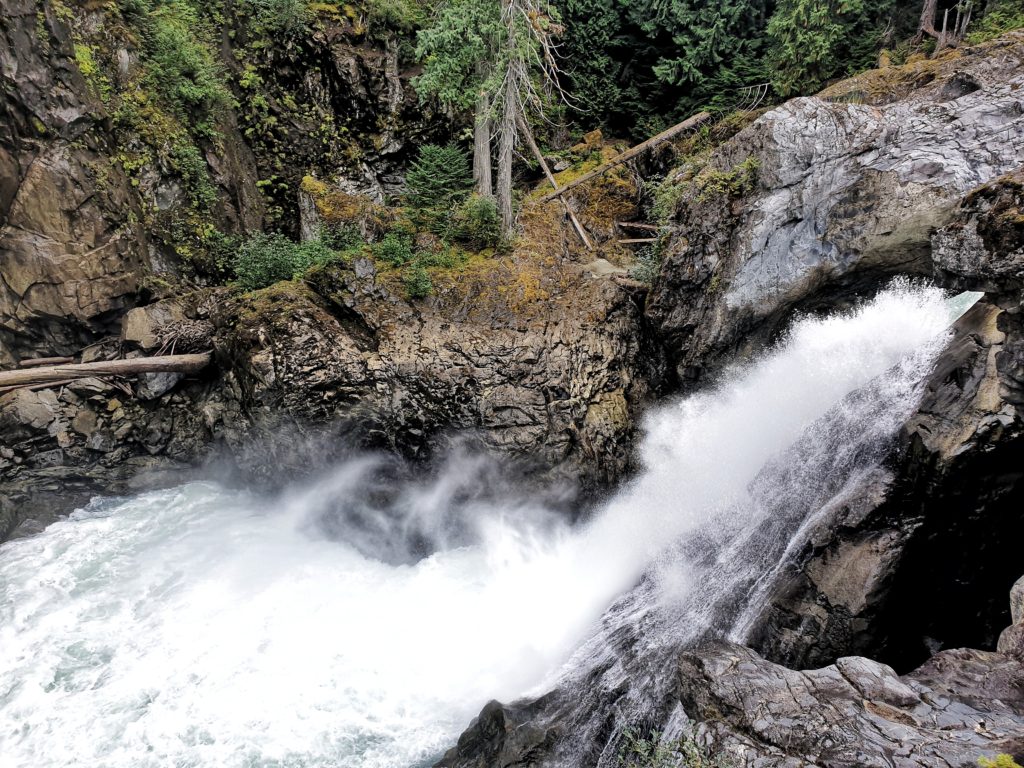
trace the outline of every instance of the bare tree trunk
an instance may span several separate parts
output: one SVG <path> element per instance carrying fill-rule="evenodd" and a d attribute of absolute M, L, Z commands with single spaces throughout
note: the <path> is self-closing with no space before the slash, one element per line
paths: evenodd
<path fill-rule="evenodd" d="M 493 198 L 492 162 L 491 151 L 491 135 L 492 127 L 490 94 L 481 87 L 475 108 L 473 163 L 473 175 L 476 193 L 482 197 Z M 485 65 L 481 63 L 477 68 L 477 74 L 482 81 L 486 79 L 487 71 Z"/>
<path fill-rule="evenodd" d="M 488 95 L 485 91 L 481 90 L 476 106 L 474 133 L 473 166 L 473 175 L 476 193 L 482 197 L 493 198 L 493 189 L 491 158 L 491 136 L 492 122 L 490 116 L 490 100 Z"/>
<path fill-rule="evenodd" d="M 518 95 L 513 76 L 509 73 L 503 98 L 503 106 L 499 129 L 499 137 L 496 194 L 498 207 L 502 222 L 503 230 L 507 236 L 514 229 L 514 214 L 512 190 L 512 176 L 514 153 L 517 135 L 516 126 L 516 119 L 518 112 Z"/>
<path fill-rule="evenodd" d="M 212 357 L 210 353 L 157 356 L 145 358 L 122 359 L 89 363 L 49 365 L 10 371 L 0 371 L 0 390 L 53 383 L 89 377 L 118 376 L 165 372 L 197 373 L 210 364 Z"/>
<path fill-rule="evenodd" d="M 514 211 L 512 191 L 512 173 L 515 147 L 517 136 L 517 120 L 520 110 L 519 92 L 521 73 L 521 62 L 512 56 L 504 77 L 502 100 L 502 112 L 499 123 L 497 176 L 496 185 L 497 204 L 501 218 L 503 230 L 506 236 L 511 234 L 514 228 Z M 509 51 L 516 51 L 516 26 L 517 0 L 503 0 L 503 13 L 507 31 L 507 43 Z"/>
<path fill-rule="evenodd" d="M 914 38 L 914 43 L 920 43 L 926 34 L 932 37 L 938 38 L 938 33 L 935 28 L 934 24 L 937 8 L 937 4 L 938 0 L 924 0 L 917 33 Z"/>

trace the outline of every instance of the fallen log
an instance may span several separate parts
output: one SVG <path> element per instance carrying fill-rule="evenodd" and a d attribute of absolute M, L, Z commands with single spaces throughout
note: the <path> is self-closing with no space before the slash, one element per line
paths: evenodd
<path fill-rule="evenodd" d="M 615 224 L 622 228 L 638 229 L 648 231 L 660 231 L 661 227 L 650 224 L 638 222 L 630 222 L 616 221 Z"/>
<path fill-rule="evenodd" d="M 212 356 L 210 352 L 195 354 L 158 356 L 74 364 L 65 364 L 22 369 L 10 371 L 0 371 L 0 390 L 48 384 L 56 384 L 87 377 L 126 376 L 149 373 L 177 372 L 186 374 L 199 372 L 211 362 Z"/>
<path fill-rule="evenodd" d="M 622 244 L 629 244 L 650 243 L 657 242 L 660 238 L 633 238 L 631 239 L 621 239 L 617 240 L 617 243 Z"/>
<path fill-rule="evenodd" d="M 568 191 L 598 176 L 602 175 L 612 168 L 629 161 L 645 151 L 673 138 L 686 131 L 697 127 L 711 119 L 711 115 L 706 112 L 701 112 L 641 143 L 625 151 L 611 160 L 558 189 L 541 198 L 539 202 L 547 202 L 559 197 Z"/>
<path fill-rule="evenodd" d="M 534 139 L 531 131 L 523 118 L 519 116 L 518 120 L 520 131 L 541 167 L 551 185 L 556 191 L 560 189 L 556 180 Z M 584 245 L 588 250 L 593 250 L 593 245 L 580 221 L 568 203 L 563 199 L 562 201 L 565 211 Z"/>

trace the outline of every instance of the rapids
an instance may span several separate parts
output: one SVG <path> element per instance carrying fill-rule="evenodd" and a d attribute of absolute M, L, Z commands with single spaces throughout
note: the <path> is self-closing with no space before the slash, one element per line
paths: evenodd
<path fill-rule="evenodd" d="M 477 493 L 496 476 L 482 457 L 455 455 L 431 478 L 405 479 L 372 504 L 365 501 L 388 464 L 372 456 L 357 459 L 270 499 L 205 481 L 125 499 L 98 499 L 37 535 L 0 546 L 0 767 L 7 768 L 197 766 L 252 768 L 326 766 L 374 768 L 430 765 L 487 701 L 540 692 L 608 655 L 608 632 L 643 615 L 670 615 L 694 625 L 738 634 L 799 523 L 836 496 L 851 478 L 880 457 L 864 445 L 883 446 L 918 401 L 920 384 L 947 340 L 951 307 L 937 289 L 898 283 L 851 312 L 797 320 L 783 339 L 760 359 L 732 369 L 712 390 L 659 406 L 648 414 L 640 454 L 643 470 L 576 527 L 538 501 L 508 491 Z M 783 506 L 793 523 L 772 538 L 763 531 Z M 608 608 L 642 582 L 649 586 L 629 610 Z M 653 629 L 647 643 L 671 642 Z"/>

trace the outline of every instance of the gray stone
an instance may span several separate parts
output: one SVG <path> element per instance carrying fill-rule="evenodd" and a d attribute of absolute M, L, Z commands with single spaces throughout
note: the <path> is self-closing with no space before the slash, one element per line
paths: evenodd
<path fill-rule="evenodd" d="M 177 383 L 184 378 L 183 374 L 171 372 L 153 373 L 141 374 L 138 378 L 138 385 L 136 389 L 136 395 L 143 400 L 152 400 L 160 397 L 175 387 Z"/>
<path fill-rule="evenodd" d="M 1012 586 L 1010 594 L 1010 608 L 1013 623 L 1017 623 L 1024 622 L 1024 577 L 1022 577 Z"/>

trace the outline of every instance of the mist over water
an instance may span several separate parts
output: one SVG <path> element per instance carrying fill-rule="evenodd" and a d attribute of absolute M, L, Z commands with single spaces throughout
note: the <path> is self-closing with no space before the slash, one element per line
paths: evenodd
<path fill-rule="evenodd" d="M 98 500 L 39 535 L 0 546 L 0 766 L 414 766 L 431 764 L 487 701 L 538 692 L 615 652 L 611 632 L 627 623 L 670 615 L 674 641 L 654 630 L 645 637 L 650 644 L 674 642 L 687 626 L 737 628 L 804 519 L 835 498 L 880 457 L 879 450 L 914 407 L 922 380 L 946 340 L 950 314 L 941 291 L 896 285 L 853 313 L 797 322 L 783 341 L 760 360 L 733 372 L 714 390 L 663 406 L 649 415 L 641 450 L 644 470 L 582 524 L 570 528 L 553 505 L 523 497 L 485 458 L 456 453 L 433 478 L 393 480 L 392 465 L 374 456 L 350 461 L 322 478 L 268 500 L 203 482 L 124 500 Z"/>

